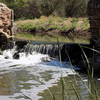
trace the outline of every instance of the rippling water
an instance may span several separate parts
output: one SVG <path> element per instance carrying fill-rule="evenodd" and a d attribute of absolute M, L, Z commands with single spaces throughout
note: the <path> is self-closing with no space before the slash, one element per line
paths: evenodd
<path fill-rule="evenodd" d="M 75 71 L 73 70 L 73 66 L 69 65 L 69 64 L 64 62 L 60 63 L 59 61 L 55 59 L 51 60 L 51 59 L 48 55 L 42 54 L 36 52 L 32 52 L 32 54 L 25 55 L 27 54 L 23 52 L 19 53 L 19 59 L 13 59 L 13 56 L 16 51 L 15 48 L 11 50 L 7 50 L 3 51 L 1 55 L 0 56 L 0 100 L 33 100 L 37 100 L 42 97 L 37 95 L 44 90 L 57 84 L 57 83 L 60 78 L 60 77 L 64 77 L 70 75 L 75 74 Z"/>

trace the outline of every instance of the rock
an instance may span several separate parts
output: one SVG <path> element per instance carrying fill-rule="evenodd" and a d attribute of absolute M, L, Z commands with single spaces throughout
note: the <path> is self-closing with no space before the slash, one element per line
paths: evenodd
<path fill-rule="evenodd" d="M 2 31 L 6 33 L 11 36 L 12 35 L 12 31 L 11 33 L 13 22 L 12 24 L 13 18 L 12 19 L 13 15 L 13 11 L 6 6 L 5 4 L 1 3 L 0 4 L 0 32 L 2 32 Z"/>
<path fill-rule="evenodd" d="M 19 59 L 19 57 L 20 57 L 18 52 L 17 52 L 13 55 L 13 59 Z"/>
<path fill-rule="evenodd" d="M 13 11 L 6 6 L 5 4 L 1 3 L 0 4 L 0 48 L 6 49 L 7 46 L 7 49 L 10 45 L 8 47 L 8 44 L 10 44 L 12 39 L 13 31 L 12 33 L 13 23 Z"/>
<path fill-rule="evenodd" d="M 9 59 L 8 55 L 7 57 L 6 55 L 5 59 Z"/>
<path fill-rule="evenodd" d="M 16 47 L 17 45 L 17 50 L 20 50 L 24 48 L 24 46 L 28 44 L 28 41 L 22 40 L 17 40 L 15 43 Z"/>
<path fill-rule="evenodd" d="M 84 57 L 84 54 L 85 53 L 88 58 L 91 58 L 93 55 L 93 51 L 87 48 L 93 48 L 92 47 L 92 45 L 88 44 L 79 44 L 81 45 L 77 44 L 73 43 L 74 44 L 67 44 L 63 45 L 61 52 L 61 57 L 62 61 L 70 61 L 71 59 L 71 63 L 74 65 L 79 66 L 81 67 L 80 62 L 83 62 L 82 65 L 84 62 L 83 58 L 86 60 Z M 85 46 L 86 48 L 84 48 Z M 83 54 L 83 50 L 84 52 Z M 84 67 L 83 65 L 82 67 Z M 81 47 L 83 48 L 80 48 Z"/>

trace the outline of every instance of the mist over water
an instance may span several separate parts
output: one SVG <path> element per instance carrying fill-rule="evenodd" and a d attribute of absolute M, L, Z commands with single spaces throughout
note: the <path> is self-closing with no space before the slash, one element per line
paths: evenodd
<path fill-rule="evenodd" d="M 52 61 L 51 57 L 46 54 L 41 54 L 34 51 L 30 54 L 31 53 L 27 54 L 25 52 L 21 52 L 19 53 L 19 57 L 18 59 L 14 59 L 13 55 L 17 52 L 16 49 L 16 47 L 15 47 L 12 49 L 3 51 L 0 56 L 0 100 L 31 100 L 28 98 L 31 98 L 33 100 L 37 100 L 40 98 L 41 98 L 38 94 L 49 87 L 51 87 L 54 85 L 56 85 L 61 76 L 63 76 L 61 77 L 67 76 L 71 74 L 75 74 L 75 71 L 73 70 L 73 66 L 72 66 L 67 63 L 58 61 L 59 60 L 53 59 Z"/>

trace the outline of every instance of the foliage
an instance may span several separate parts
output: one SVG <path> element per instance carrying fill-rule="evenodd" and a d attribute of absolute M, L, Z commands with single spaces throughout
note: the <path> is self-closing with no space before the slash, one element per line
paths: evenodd
<path fill-rule="evenodd" d="M 41 17 L 37 19 L 37 18 L 30 20 L 31 19 L 27 20 L 20 20 L 15 22 L 17 27 L 17 35 L 15 35 L 19 38 L 20 37 L 25 39 L 26 37 L 26 40 L 28 36 L 26 35 L 30 33 L 31 34 L 30 38 L 27 39 L 32 39 L 32 40 L 36 39 L 37 40 L 41 40 L 41 38 L 38 38 L 40 37 L 44 38 L 43 41 L 47 39 L 47 41 L 52 41 L 53 38 L 53 41 L 56 40 L 58 34 L 59 38 L 60 36 L 61 41 L 67 40 L 65 39 L 68 38 L 74 40 L 72 41 L 77 40 L 74 38 L 80 38 L 80 41 L 82 38 L 82 42 L 84 38 L 85 42 L 87 38 L 87 42 L 90 37 L 86 36 L 83 32 L 83 35 L 77 32 L 87 31 L 85 32 L 87 32 L 89 28 L 89 23 L 87 18 L 63 18 L 55 16 L 48 16 L 50 17 L 41 16 Z M 26 33 L 25 36 L 21 33 Z M 64 39 L 65 38 L 61 38 L 65 36 L 68 36 Z M 38 37 L 37 37 L 38 35 L 40 36 Z M 49 35 L 49 39 L 48 37 Z M 71 32 L 72 31 L 74 32 Z"/>
<path fill-rule="evenodd" d="M 29 20 L 22 20 L 16 21 L 16 23 L 18 30 L 25 32 L 32 32 L 32 30 L 42 30 L 46 31 L 51 30 L 66 31 L 71 30 L 69 29 L 80 30 L 88 30 L 89 28 L 89 23 L 87 18 L 63 18 L 54 16 L 44 17 L 46 16 L 41 16 L 39 19 L 35 18 L 37 19 Z"/>
<path fill-rule="evenodd" d="M 48 16 L 53 15 L 67 17 L 73 17 L 86 16 L 86 14 L 87 4 L 88 0 L 0 0 L 0 2 L 2 2 L 8 5 L 8 7 L 12 8 L 14 10 L 15 14 L 15 19 L 24 19 L 37 18 L 44 15 L 44 16 Z"/>

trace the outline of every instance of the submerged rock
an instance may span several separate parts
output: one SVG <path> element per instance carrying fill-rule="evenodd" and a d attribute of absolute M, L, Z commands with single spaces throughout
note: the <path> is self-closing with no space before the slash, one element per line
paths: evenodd
<path fill-rule="evenodd" d="M 18 52 L 13 55 L 13 59 L 19 59 L 19 57 L 20 57 Z"/>

